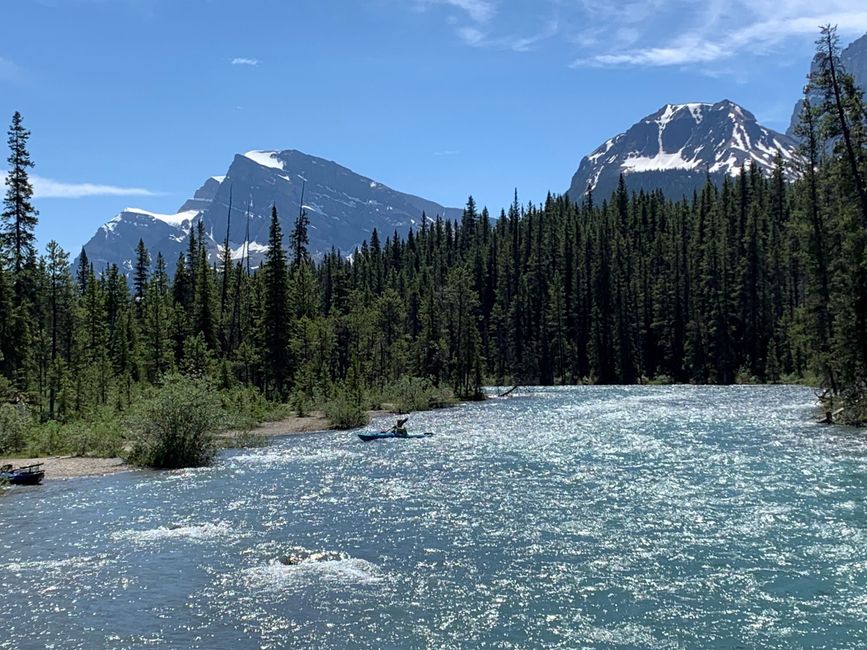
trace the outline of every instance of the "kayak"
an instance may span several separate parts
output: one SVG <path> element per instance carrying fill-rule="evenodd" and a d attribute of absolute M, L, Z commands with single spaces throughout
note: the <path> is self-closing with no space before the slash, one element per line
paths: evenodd
<path fill-rule="evenodd" d="M 359 433 L 358 436 L 362 441 L 367 442 L 378 440 L 397 438 L 395 439 L 419 439 L 429 437 L 433 435 L 433 433 L 427 432 L 423 434 L 411 434 L 404 436 L 399 436 L 395 433 L 391 431 L 387 432 Z"/>

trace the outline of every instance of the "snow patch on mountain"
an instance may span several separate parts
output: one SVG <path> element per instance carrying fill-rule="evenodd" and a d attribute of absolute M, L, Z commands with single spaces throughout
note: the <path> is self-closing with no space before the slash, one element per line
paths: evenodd
<path fill-rule="evenodd" d="M 262 166 L 275 169 L 285 170 L 284 164 L 278 158 L 278 152 L 270 151 L 262 151 L 254 150 L 244 154 L 245 157 Z"/>
<path fill-rule="evenodd" d="M 678 169 L 693 170 L 700 166 L 700 161 L 694 160 L 686 160 L 683 156 L 683 150 L 670 153 L 661 150 L 658 154 L 652 157 L 642 156 L 630 156 L 621 164 L 620 169 L 625 173 L 630 173 L 652 171 L 674 170 Z"/>
<path fill-rule="evenodd" d="M 242 243 L 234 248 L 230 247 L 232 261 L 240 261 L 246 259 L 247 257 L 260 256 L 266 253 L 269 249 L 268 245 L 253 241 L 246 244 Z M 224 245 L 220 244 L 217 249 L 221 255 L 225 249 Z"/>
<path fill-rule="evenodd" d="M 625 132 L 607 140 L 583 160 L 573 179 L 569 194 L 576 200 L 590 189 L 599 197 L 606 198 L 616 188 L 620 175 L 624 176 L 630 189 L 661 189 L 676 199 L 704 184 L 707 174 L 717 177 L 737 175 L 744 166 L 755 165 L 767 173 L 773 169 L 778 155 L 786 162 L 792 163 L 798 159 L 796 143 L 786 136 L 759 125 L 752 113 L 727 100 L 715 104 L 703 103 L 667 104 L 655 113 L 646 117 Z M 786 169 L 789 176 L 794 175 L 794 164 Z"/>
<path fill-rule="evenodd" d="M 200 214 L 200 211 L 194 210 L 183 211 L 175 214 L 162 214 L 137 208 L 127 208 L 122 212 L 144 215 L 163 222 L 170 225 L 177 226 L 181 226 L 190 222 Z"/>
<path fill-rule="evenodd" d="M 212 261 L 217 260 L 223 251 L 227 234 L 232 258 L 238 260 L 249 258 L 251 268 L 259 267 L 268 249 L 269 228 L 272 207 L 276 207 L 285 234 L 290 232 L 302 202 L 302 186 L 306 185 L 303 195 L 303 208 L 308 212 L 310 253 L 317 259 L 333 248 L 348 252 L 370 237 L 375 228 L 383 239 L 395 234 L 404 235 L 425 215 L 428 222 L 438 217 L 457 219 L 462 212 L 413 195 L 399 192 L 382 183 L 356 173 L 334 162 L 311 156 L 295 150 L 269 151 L 256 150 L 235 156 L 225 175 L 209 177 L 175 215 L 134 208 L 125 210 L 104 225 L 84 247 L 97 272 L 112 264 L 129 270 L 135 257 L 135 248 L 141 238 L 154 260 L 161 252 L 171 273 L 176 261 L 185 254 L 190 230 L 200 219 L 205 224 L 205 246 Z"/>

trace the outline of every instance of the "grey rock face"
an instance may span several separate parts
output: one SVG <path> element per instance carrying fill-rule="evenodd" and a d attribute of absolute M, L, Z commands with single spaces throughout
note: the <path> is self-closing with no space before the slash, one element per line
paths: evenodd
<path fill-rule="evenodd" d="M 857 85 L 867 94 L 867 33 L 865 35 L 853 42 L 841 52 L 841 62 L 845 70 L 852 75 Z M 789 136 L 797 139 L 796 128 L 800 120 L 803 105 L 803 101 L 799 100 L 795 106 L 789 127 L 786 132 Z M 817 104 L 822 101 L 822 97 L 814 94 L 810 97 L 811 103 Z M 811 65 L 810 74 L 814 73 L 818 68 L 815 58 Z"/>
<path fill-rule="evenodd" d="M 252 268 L 259 266 L 267 249 L 271 207 L 276 206 L 287 243 L 302 200 L 310 221 L 309 236 L 311 253 L 317 257 L 334 248 L 348 255 L 377 229 L 383 241 L 395 231 L 402 235 L 421 224 L 423 218 L 458 218 L 462 212 L 413 195 L 402 193 L 332 162 L 293 150 L 268 152 L 254 151 L 235 156 L 225 176 L 209 178 L 181 208 L 177 214 L 167 215 L 131 208 L 124 210 L 99 229 L 84 247 L 97 272 L 114 263 L 126 271 L 131 270 L 139 238 L 143 240 L 154 261 L 158 252 L 163 254 L 171 273 L 179 256 L 184 253 L 190 228 L 199 220 L 204 221 L 208 247 L 213 260 L 219 254 L 228 230 L 230 248 L 235 259 L 249 255 Z"/>
<path fill-rule="evenodd" d="M 661 191 L 674 200 L 689 196 L 703 185 L 708 177 L 721 181 L 724 176 L 737 174 L 744 165 L 754 164 L 766 172 L 773 169 L 778 154 L 786 161 L 795 161 L 797 145 L 791 138 L 761 126 L 750 112 L 730 101 L 726 100 L 715 104 L 699 103 L 668 105 L 640 121 L 625 132 L 610 139 L 582 160 L 569 189 L 572 200 L 580 200 L 590 188 L 598 200 L 608 199 L 616 188 L 622 173 L 630 191 Z"/>

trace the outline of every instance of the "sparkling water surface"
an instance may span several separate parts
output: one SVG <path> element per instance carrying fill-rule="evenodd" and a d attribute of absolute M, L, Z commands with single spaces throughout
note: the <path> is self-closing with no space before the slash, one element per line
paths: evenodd
<path fill-rule="evenodd" d="M 0 498 L 0 648 L 867 648 L 867 436 L 861 431 L 815 425 L 811 390 L 794 387 L 526 388 L 517 397 L 413 416 L 411 430 L 435 432 L 434 438 L 361 443 L 353 433 L 326 433 L 280 439 L 268 448 L 223 453 L 213 468 L 164 474 L 137 472 L 98 478 L 48 482 L 44 487 L 15 489 Z M 324 556 L 287 567 L 278 558 L 323 551 Z"/>

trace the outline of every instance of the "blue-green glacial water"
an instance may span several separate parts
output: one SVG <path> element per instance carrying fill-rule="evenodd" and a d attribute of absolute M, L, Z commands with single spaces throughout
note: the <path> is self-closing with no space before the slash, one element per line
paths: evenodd
<path fill-rule="evenodd" d="M 223 453 L 214 468 L 166 474 L 138 472 L 100 478 L 49 482 L 41 488 L 15 489 L 0 498 L 0 648 L 834 648 L 867 648 L 867 437 L 860 431 L 814 425 L 812 392 L 793 387 L 527 389 L 522 396 L 413 416 L 411 429 L 437 433 L 430 439 L 363 444 L 351 433 L 327 433 L 280 439 L 268 448 Z M 304 557 L 320 551 L 328 554 L 288 567 L 278 560 L 289 553 Z"/>

